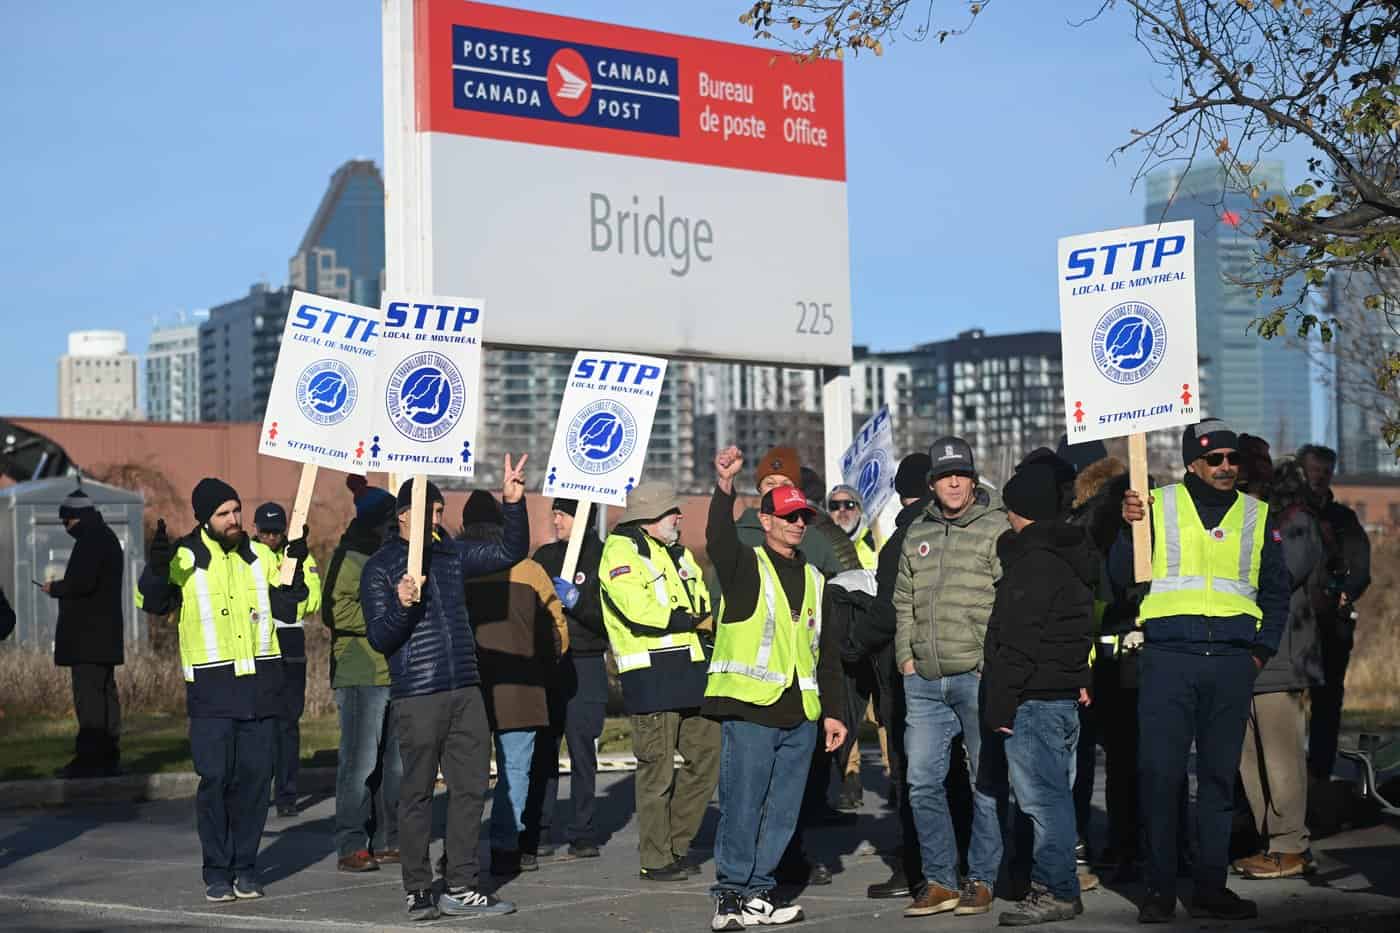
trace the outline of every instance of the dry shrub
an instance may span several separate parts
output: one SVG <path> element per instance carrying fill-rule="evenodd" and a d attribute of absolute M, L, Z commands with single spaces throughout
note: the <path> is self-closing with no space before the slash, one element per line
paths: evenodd
<path fill-rule="evenodd" d="M 1400 711 L 1400 577 L 1400 537 L 1391 536 L 1373 539 L 1372 560 L 1373 583 L 1359 602 L 1355 644 L 1346 680 L 1346 706 L 1355 709 Z"/>

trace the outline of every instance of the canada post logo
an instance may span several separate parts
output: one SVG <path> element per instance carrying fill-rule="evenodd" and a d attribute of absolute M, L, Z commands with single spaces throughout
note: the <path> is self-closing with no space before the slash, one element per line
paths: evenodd
<path fill-rule="evenodd" d="M 460 109 L 668 136 L 680 136 L 678 64 L 675 58 L 457 25 L 453 27 L 453 105 Z"/>

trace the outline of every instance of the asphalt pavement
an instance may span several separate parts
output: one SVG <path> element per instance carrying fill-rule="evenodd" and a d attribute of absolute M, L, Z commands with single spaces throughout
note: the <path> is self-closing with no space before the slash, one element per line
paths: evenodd
<path fill-rule="evenodd" d="M 303 811 L 296 819 L 269 818 L 258 865 L 268 895 L 260 900 L 215 906 L 204 902 L 192 800 L 80 805 L 0 812 L 0 929 L 15 931 L 104 931 L 236 929 L 333 931 L 423 929 L 405 918 L 398 867 L 362 875 L 338 874 L 333 843 L 333 798 L 317 795 L 303 799 Z M 476 920 L 444 919 L 426 926 L 476 931 L 693 931 L 707 929 L 714 905 L 707 890 L 714 877 L 711 859 L 699 879 L 675 885 L 639 880 L 632 774 L 600 775 L 599 824 L 606 838 L 601 859 L 542 858 L 539 871 L 504 880 L 483 874 L 484 885 L 519 905 L 514 915 Z M 1311 878 L 1265 882 L 1231 881 L 1237 892 L 1260 901 L 1260 921 L 1232 926 L 1233 930 L 1400 931 L 1400 832 L 1384 825 L 1337 834 L 1315 844 L 1321 870 Z M 883 804 L 883 779 L 869 777 L 865 805 L 855 825 L 822 827 L 809 833 L 809 848 L 834 867 L 834 884 L 794 892 L 807 914 L 802 929 L 843 930 L 900 929 L 985 930 L 995 926 L 997 909 L 984 917 L 904 919 L 905 900 L 867 900 L 865 886 L 889 877 L 887 850 L 898 838 L 894 814 Z M 1054 929 L 1097 931 L 1135 928 L 1137 887 L 1085 893 L 1085 915 Z M 709 854 L 719 813 L 712 803 L 696 846 Z M 1176 928 L 1226 928 L 1192 921 L 1179 908 Z M 563 779 L 559 828 L 568 824 L 567 779 Z M 433 854 L 440 852 L 441 806 Z"/>

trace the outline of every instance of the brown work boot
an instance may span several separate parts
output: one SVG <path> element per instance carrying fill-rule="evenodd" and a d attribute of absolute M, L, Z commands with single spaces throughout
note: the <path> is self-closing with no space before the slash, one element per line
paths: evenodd
<path fill-rule="evenodd" d="M 401 859 L 400 850 L 397 848 L 387 848 L 374 853 L 374 857 L 377 862 L 382 865 L 389 864 L 401 864 Z"/>
<path fill-rule="evenodd" d="M 338 859 L 337 870 L 341 872 L 358 873 L 375 871 L 379 870 L 379 864 L 368 851 L 363 849 Z"/>
<path fill-rule="evenodd" d="M 903 913 L 907 917 L 921 917 L 951 911 L 959 906 L 959 894 L 930 881 Z"/>
<path fill-rule="evenodd" d="M 1258 880 L 1292 877 L 1303 874 L 1306 867 L 1306 859 L 1302 854 L 1292 853 L 1263 852 L 1236 862 L 1235 867 L 1244 878 Z"/>
<path fill-rule="evenodd" d="M 975 915 L 989 912 L 993 902 L 993 893 L 987 884 L 969 879 L 963 883 L 957 905 L 954 911 L 955 916 Z"/>

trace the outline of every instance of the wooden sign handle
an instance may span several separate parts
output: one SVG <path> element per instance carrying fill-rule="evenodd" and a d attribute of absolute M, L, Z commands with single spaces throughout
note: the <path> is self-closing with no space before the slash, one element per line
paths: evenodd
<path fill-rule="evenodd" d="M 319 468 L 311 464 L 303 464 L 297 491 L 287 531 L 288 541 L 301 539 L 306 523 Z M 290 586 L 293 580 L 297 564 L 295 559 L 288 558 L 283 560 L 280 570 L 280 581 L 282 586 Z"/>
<path fill-rule="evenodd" d="M 1133 540 L 1134 574 L 1137 583 L 1146 583 L 1152 579 L 1152 558 L 1151 517 L 1146 438 L 1144 433 L 1129 434 L 1129 459 L 1130 487 L 1140 495 L 1147 514 L 1143 520 L 1131 523 Z"/>
<path fill-rule="evenodd" d="M 421 589 L 424 579 L 423 571 L 424 549 L 424 536 L 426 516 L 426 493 L 427 479 L 425 475 L 414 475 L 412 479 L 408 563 L 407 571 Z"/>
<path fill-rule="evenodd" d="M 560 576 L 564 580 L 572 582 L 574 577 L 581 549 L 582 542 L 587 529 L 587 519 L 590 514 L 589 510 L 593 503 L 589 500 L 579 499 L 567 546 Z"/>

